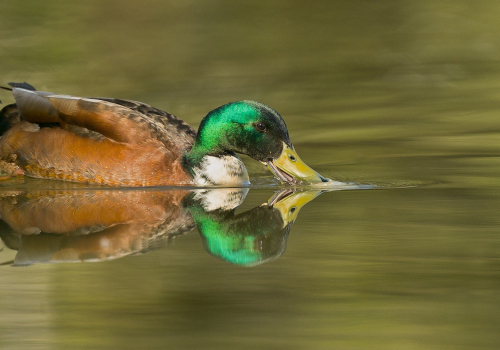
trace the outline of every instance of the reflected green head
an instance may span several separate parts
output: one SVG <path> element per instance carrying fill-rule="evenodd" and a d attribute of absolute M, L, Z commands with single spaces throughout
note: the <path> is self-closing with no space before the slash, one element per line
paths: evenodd
<path fill-rule="evenodd" d="M 261 206 L 234 216 L 234 211 L 227 212 L 221 211 L 205 212 L 201 206 L 190 205 L 189 210 L 204 241 L 204 245 L 209 253 L 230 263 L 245 266 L 253 266 L 279 257 L 286 250 L 286 240 L 292 224 L 284 225 L 280 211 L 267 206 Z"/>

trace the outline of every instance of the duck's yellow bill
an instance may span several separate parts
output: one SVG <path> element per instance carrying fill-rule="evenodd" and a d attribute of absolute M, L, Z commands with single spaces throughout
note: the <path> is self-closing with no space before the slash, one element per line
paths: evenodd
<path fill-rule="evenodd" d="M 283 143 L 283 151 L 277 159 L 272 159 L 267 163 L 268 167 L 281 182 L 286 182 L 290 184 L 303 184 L 324 182 L 328 182 L 329 180 L 325 178 L 304 163 L 300 158 L 294 149 Z"/>
<path fill-rule="evenodd" d="M 305 191 L 295 192 L 289 191 L 278 194 L 278 197 L 274 196 L 267 204 L 279 210 L 280 212 L 285 226 L 292 222 L 294 222 L 301 208 L 306 204 L 318 196 L 323 191 Z"/>

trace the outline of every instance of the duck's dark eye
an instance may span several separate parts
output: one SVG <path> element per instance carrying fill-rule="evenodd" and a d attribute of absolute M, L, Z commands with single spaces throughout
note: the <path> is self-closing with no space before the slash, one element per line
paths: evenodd
<path fill-rule="evenodd" d="M 264 132 L 266 131 L 266 127 L 264 123 L 260 122 L 258 122 L 254 124 L 255 129 L 260 132 Z"/>

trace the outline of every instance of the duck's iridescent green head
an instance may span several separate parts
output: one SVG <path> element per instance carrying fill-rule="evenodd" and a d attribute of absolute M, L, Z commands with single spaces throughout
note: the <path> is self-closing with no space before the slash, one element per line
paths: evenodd
<path fill-rule="evenodd" d="M 253 101 L 240 101 L 224 105 L 210 112 L 201 122 L 195 143 L 188 156 L 194 162 L 206 155 L 217 156 L 234 152 L 247 155 L 263 163 L 267 164 L 269 168 L 280 181 L 292 184 L 303 183 L 326 182 L 324 178 L 301 161 L 294 149 L 285 123 L 281 116 L 273 109 L 261 103 Z"/>

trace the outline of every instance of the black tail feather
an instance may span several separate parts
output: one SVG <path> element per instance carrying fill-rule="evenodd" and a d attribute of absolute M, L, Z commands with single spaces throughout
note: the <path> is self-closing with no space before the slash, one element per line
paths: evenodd
<path fill-rule="evenodd" d="M 36 91 L 36 87 L 35 89 L 33 86 L 26 82 L 18 83 L 11 82 L 7 84 L 11 87 L 0 86 L 0 89 L 9 90 L 7 91 L 12 91 L 12 88 L 22 88 L 27 90 Z"/>
<path fill-rule="evenodd" d="M 10 129 L 13 125 L 17 123 L 22 119 L 19 111 L 16 104 L 11 104 L 3 107 L 0 111 L 0 136 Z M 11 87 L 0 86 L 0 88 L 5 90 L 12 91 L 12 88 L 20 88 L 33 91 L 37 91 L 34 87 L 26 82 L 18 83 L 9 82 L 8 85 Z"/>
<path fill-rule="evenodd" d="M 26 82 L 18 83 L 11 82 L 7 84 L 13 88 L 20 88 L 33 91 L 36 91 L 36 89 L 31 85 Z"/>
<path fill-rule="evenodd" d="M 4 134 L 7 131 L 15 124 L 21 121 L 21 116 L 17 107 L 16 104 L 11 104 L 4 107 L 0 110 L 0 136 Z"/>

